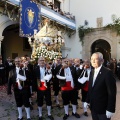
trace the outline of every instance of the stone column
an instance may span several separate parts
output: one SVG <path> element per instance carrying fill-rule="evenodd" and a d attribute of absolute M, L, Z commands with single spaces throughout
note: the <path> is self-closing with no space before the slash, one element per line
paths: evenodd
<path fill-rule="evenodd" d="M 2 41 L 4 38 L 4 36 L 0 36 L 0 56 L 1 54 L 1 45 Z"/>

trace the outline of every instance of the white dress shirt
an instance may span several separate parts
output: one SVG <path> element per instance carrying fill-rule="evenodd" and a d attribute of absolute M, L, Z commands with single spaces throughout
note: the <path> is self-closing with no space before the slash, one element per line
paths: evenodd
<path fill-rule="evenodd" d="M 92 86 L 94 86 L 95 81 L 100 70 L 102 66 L 102 65 L 99 67 L 94 69 L 94 71 L 93 82 Z"/>
<path fill-rule="evenodd" d="M 70 68 L 69 67 L 64 69 L 64 73 L 66 78 L 66 81 L 71 81 L 71 87 L 74 88 L 74 85 L 72 76 Z"/>
<path fill-rule="evenodd" d="M 40 67 L 40 77 L 41 81 L 42 81 L 45 75 L 45 68 L 44 67 Z"/>

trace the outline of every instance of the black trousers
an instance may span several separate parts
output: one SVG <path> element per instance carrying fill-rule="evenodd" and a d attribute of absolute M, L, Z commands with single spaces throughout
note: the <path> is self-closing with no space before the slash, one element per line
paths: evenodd
<path fill-rule="evenodd" d="M 59 81 L 55 80 L 53 80 L 53 86 L 54 96 L 58 96 L 60 89 L 59 85 Z"/>
<path fill-rule="evenodd" d="M 106 114 L 98 114 L 92 111 L 91 110 L 92 118 L 94 120 L 111 120 L 111 119 L 106 117 Z"/>
<path fill-rule="evenodd" d="M 27 88 L 23 88 L 22 90 L 16 89 L 14 91 L 15 100 L 17 105 L 17 107 L 22 107 L 23 104 L 25 107 L 30 107 L 29 97 L 30 95 L 30 91 L 29 87 Z"/>
<path fill-rule="evenodd" d="M 43 101 L 45 96 L 46 105 L 48 106 L 51 106 L 52 105 L 51 98 L 51 90 L 49 89 L 47 90 L 38 90 L 37 92 L 37 96 L 38 106 L 42 107 L 43 105 Z"/>
<path fill-rule="evenodd" d="M 62 92 L 63 105 L 68 105 L 71 101 L 71 104 L 76 105 L 77 105 L 77 96 L 78 98 L 77 94 L 77 90 L 70 90 L 68 91 L 62 91 Z"/>
<path fill-rule="evenodd" d="M 86 100 L 88 91 L 86 91 L 82 89 L 81 89 L 82 101 L 83 102 L 87 101 Z"/>

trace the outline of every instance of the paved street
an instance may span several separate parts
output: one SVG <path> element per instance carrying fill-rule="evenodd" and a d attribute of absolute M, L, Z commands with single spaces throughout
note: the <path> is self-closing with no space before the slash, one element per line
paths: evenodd
<path fill-rule="evenodd" d="M 6 87 L 0 87 L 0 120 L 16 120 L 17 118 L 17 110 L 13 95 L 11 96 L 7 96 L 6 93 Z M 55 120 L 62 120 L 63 114 L 64 116 L 64 111 L 63 109 L 61 97 L 59 95 L 61 106 L 61 108 L 60 109 L 56 107 L 55 106 L 54 102 L 53 103 L 52 115 L 54 116 Z M 116 112 L 113 117 L 112 120 L 119 120 L 120 114 L 120 81 L 117 81 L 117 99 Z M 83 115 L 83 111 L 80 99 L 79 101 L 78 112 L 81 116 L 80 120 L 92 120 L 91 115 L 89 109 L 88 111 L 89 115 L 90 116 L 86 117 Z M 31 119 L 34 120 L 38 120 L 38 112 L 36 103 L 36 99 L 35 98 L 33 99 L 34 105 L 34 110 L 31 111 Z M 47 117 L 47 112 L 45 104 L 43 107 L 43 116 L 45 120 L 50 120 Z M 72 111 L 71 107 L 69 110 L 70 116 L 68 119 L 69 120 L 79 120 L 75 118 L 76 117 L 71 116 Z M 24 108 L 23 109 L 23 116 L 24 120 L 26 120 L 26 116 Z M 52 96 L 52 101 L 54 101 L 54 99 L 53 98 L 53 94 Z"/>

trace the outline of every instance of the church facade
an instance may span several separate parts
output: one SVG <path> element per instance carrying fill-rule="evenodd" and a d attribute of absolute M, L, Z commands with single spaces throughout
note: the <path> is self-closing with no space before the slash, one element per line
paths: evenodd
<path fill-rule="evenodd" d="M 119 0 L 117 0 L 117 2 L 107 0 L 105 1 L 102 0 L 94 1 L 94 4 L 92 0 L 87 1 L 77 0 L 56 0 L 49 0 L 49 2 L 51 2 L 56 3 L 63 13 L 66 13 L 66 16 L 62 16 L 57 15 L 62 13 L 56 13 L 52 12 L 51 8 L 47 9 L 46 9 L 47 7 L 43 5 L 43 7 L 46 10 L 52 14 L 54 13 L 57 17 L 61 17 L 61 21 L 56 21 L 57 24 L 65 31 L 64 34 L 65 45 L 62 48 L 62 53 L 63 57 L 74 58 L 79 58 L 83 59 L 90 58 L 91 54 L 96 51 L 99 51 L 103 53 L 106 60 L 108 60 L 111 58 L 116 58 L 117 60 L 120 59 L 120 53 L 119 55 L 120 49 L 120 36 L 117 35 L 116 32 L 112 31 L 108 29 L 104 29 L 104 28 L 107 24 L 112 23 L 112 18 L 114 17 L 119 18 L 120 15 L 119 10 L 120 10 L 119 5 Z M 4 2 L 0 3 L 0 54 L 5 58 L 9 56 L 14 59 L 15 56 L 31 55 L 31 49 L 26 41 L 26 38 L 23 38 L 19 36 L 19 19 L 17 20 L 13 20 L 11 19 L 7 16 L 1 13 L 5 10 L 4 9 L 5 4 L 3 3 Z M 85 35 L 83 39 L 84 43 L 83 45 L 81 44 L 80 39 L 78 35 L 78 27 L 81 25 L 85 25 L 85 21 L 87 21 L 87 26 L 90 27 L 94 28 L 94 32 L 91 32 Z M 9 9 L 8 11 L 12 10 L 12 6 L 13 6 L 20 0 L 9 0 L 10 4 L 8 2 L 7 4 Z M 53 18 L 46 15 L 45 17 L 43 14 L 43 18 L 46 17 L 50 19 L 50 20 Z M 67 24 L 68 28 L 66 31 L 66 27 L 65 24 L 66 24 L 69 23 L 68 26 Z M 74 18 L 70 18 L 74 16 L 76 17 Z M 71 15 L 69 19 L 69 14 Z M 55 21 L 54 18 L 52 21 Z M 66 23 L 64 22 L 67 21 Z"/>

